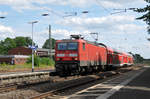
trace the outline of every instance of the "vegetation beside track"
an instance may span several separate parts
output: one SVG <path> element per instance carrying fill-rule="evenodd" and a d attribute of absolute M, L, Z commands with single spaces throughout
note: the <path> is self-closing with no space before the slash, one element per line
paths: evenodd
<path fill-rule="evenodd" d="M 37 67 L 44 65 L 49 66 L 54 66 L 55 63 L 54 60 L 47 57 L 44 57 L 42 58 L 35 55 L 34 58 L 34 65 Z M 30 56 L 27 61 L 27 64 L 32 64 L 32 57 Z"/>
<path fill-rule="evenodd" d="M 10 65 L 3 63 L 5 64 L 0 64 L 0 72 L 11 72 L 24 71 L 31 71 L 32 65 L 33 64 L 28 64 L 14 65 Z M 44 65 L 42 64 L 38 66 L 35 66 L 35 70 L 47 70 L 54 69 L 54 65 Z"/>
<path fill-rule="evenodd" d="M 32 57 L 29 57 L 26 63 L 24 64 L 19 64 L 21 65 L 17 64 L 15 65 L 11 65 L 4 63 L 0 64 L 0 72 L 11 72 L 15 71 L 13 72 L 18 71 L 30 71 L 32 67 Z M 34 57 L 34 62 L 35 70 L 46 70 L 53 69 L 54 68 L 54 64 L 55 64 L 54 60 L 50 60 L 49 58 L 41 58 L 37 56 Z"/>

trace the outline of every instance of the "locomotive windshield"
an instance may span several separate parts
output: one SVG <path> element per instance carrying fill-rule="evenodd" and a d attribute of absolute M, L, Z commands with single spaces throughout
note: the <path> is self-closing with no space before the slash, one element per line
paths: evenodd
<path fill-rule="evenodd" d="M 61 50 L 67 50 L 67 43 L 58 43 L 58 48 L 56 49 Z"/>
<path fill-rule="evenodd" d="M 77 50 L 78 46 L 79 45 L 75 42 L 71 42 L 67 43 L 58 43 L 57 49 L 60 50 Z"/>
<path fill-rule="evenodd" d="M 78 45 L 76 44 L 78 43 L 68 43 L 68 50 L 77 50 Z"/>

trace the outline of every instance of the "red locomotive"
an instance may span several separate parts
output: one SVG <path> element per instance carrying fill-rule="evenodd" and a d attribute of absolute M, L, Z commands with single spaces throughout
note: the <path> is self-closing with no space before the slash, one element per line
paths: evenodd
<path fill-rule="evenodd" d="M 114 50 L 101 43 L 95 43 L 84 40 L 80 35 L 71 35 L 71 39 L 58 40 L 56 43 L 55 54 L 55 63 L 56 73 L 58 73 L 58 75 L 70 75 L 79 74 L 83 72 L 101 71 L 102 70 L 109 69 L 113 66 L 115 66 L 132 65 L 133 63 L 133 58 L 132 56 L 125 53 L 122 53 Z"/>

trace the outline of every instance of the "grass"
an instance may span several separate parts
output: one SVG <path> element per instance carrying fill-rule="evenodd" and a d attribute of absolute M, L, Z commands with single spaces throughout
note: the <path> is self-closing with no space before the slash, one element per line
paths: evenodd
<path fill-rule="evenodd" d="M 149 66 L 150 66 L 150 61 L 143 61 L 143 64 Z"/>
<path fill-rule="evenodd" d="M 0 65 L 0 72 L 6 71 L 4 72 L 11 71 L 27 71 L 32 69 L 32 64 L 25 64 L 15 65 L 1 64 Z M 54 66 L 44 65 L 41 64 L 41 65 L 37 67 L 36 65 L 34 68 L 35 70 L 39 70 L 48 69 L 54 68 Z"/>
<path fill-rule="evenodd" d="M 135 62 L 134 64 L 138 66 L 150 66 L 150 61 L 145 61 L 141 62 Z"/>
<path fill-rule="evenodd" d="M 3 63 L 4 64 L 0 64 L 0 72 L 4 71 L 8 72 L 6 71 L 24 71 L 31 70 L 32 66 L 32 57 L 30 56 L 25 64 L 15 65 L 11 65 Z M 54 64 L 55 64 L 54 60 L 47 58 L 41 58 L 37 56 L 35 56 L 34 59 L 34 69 L 36 70 L 40 70 L 54 68 Z"/>

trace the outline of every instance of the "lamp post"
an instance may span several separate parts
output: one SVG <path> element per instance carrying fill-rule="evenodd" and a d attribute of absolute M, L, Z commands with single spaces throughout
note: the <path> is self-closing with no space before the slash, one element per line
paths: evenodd
<path fill-rule="evenodd" d="M 65 12 L 65 14 L 67 15 L 63 16 L 63 18 L 72 16 L 76 16 L 80 13 L 82 14 L 86 14 L 90 12 L 88 11 L 83 11 L 82 12 Z"/>
<path fill-rule="evenodd" d="M 2 19 L 6 18 L 7 17 L 1 16 L 0 17 Z"/>
<path fill-rule="evenodd" d="M 29 24 L 32 24 L 32 48 L 31 46 L 32 50 L 32 72 L 34 72 L 34 56 L 33 43 L 33 27 L 35 23 L 38 23 L 38 21 L 31 21 L 33 22 L 29 22 Z"/>

